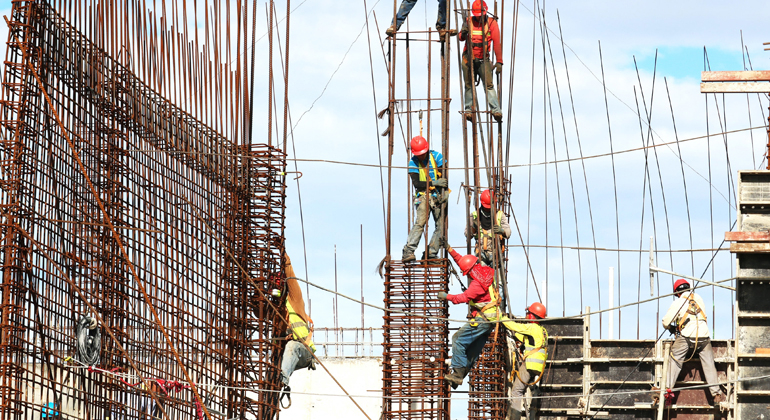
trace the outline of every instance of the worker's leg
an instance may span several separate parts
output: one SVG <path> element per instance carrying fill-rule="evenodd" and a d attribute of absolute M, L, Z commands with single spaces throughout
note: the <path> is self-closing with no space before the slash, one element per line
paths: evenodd
<path fill-rule="evenodd" d="M 443 223 L 441 223 L 446 206 L 444 199 L 440 193 L 437 197 L 431 199 L 431 211 L 434 222 L 434 230 L 429 243 L 428 254 L 428 258 L 431 259 L 437 258 L 439 250 L 441 249 L 441 240 L 444 236 L 443 228 L 444 229 Z"/>
<path fill-rule="evenodd" d="M 464 92 L 464 111 L 471 111 L 473 108 L 473 96 L 474 82 L 468 62 L 468 53 L 463 53 L 462 63 L 462 67 L 464 82 L 465 91 Z"/>
<path fill-rule="evenodd" d="M 442 29 L 446 28 L 446 0 L 438 0 L 438 13 L 436 25 L 436 29 Z"/>
<path fill-rule="evenodd" d="M 421 239 L 428 217 L 427 211 L 428 201 L 424 194 L 414 199 L 415 217 L 415 223 L 410 231 L 407 239 L 407 243 L 403 249 L 403 260 L 408 256 L 413 256 L 415 250 Z"/>
<path fill-rule="evenodd" d="M 715 366 L 713 350 L 710 342 L 710 338 L 706 338 L 704 339 L 700 339 L 698 346 L 700 350 L 699 355 L 706 382 L 711 385 L 709 388 L 713 396 L 721 392 L 720 386 L 718 385 L 719 381 L 716 368 Z"/>
<path fill-rule="evenodd" d="M 292 340 L 287 343 L 283 355 L 281 365 L 281 380 L 284 385 L 289 385 L 289 378 L 295 370 L 309 366 L 313 356 L 304 344 Z"/>
<path fill-rule="evenodd" d="M 690 351 L 689 345 L 686 339 L 679 335 L 675 340 L 671 347 L 670 354 L 670 359 L 668 367 L 668 372 L 666 382 L 666 388 L 669 389 L 674 388 L 677 379 L 682 368 L 683 363 Z"/>
<path fill-rule="evenodd" d="M 512 400 L 510 406 L 512 410 L 520 412 L 524 411 L 523 405 L 524 395 L 528 383 L 530 382 L 531 376 L 528 370 L 527 370 L 525 362 L 523 361 L 517 361 L 517 368 L 518 372 L 514 381 L 512 388 Z"/>
<path fill-rule="evenodd" d="M 483 323 L 483 318 L 477 316 L 475 321 L 480 323 L 475 327 L 468 323 L 464 324 L 452 337 L 452 369 L 463 368 L 470 369 L 478 357 L 489 335 L 494 327 L 494 324 Z"/>
<path fill-rule="evenodd" d="M 396 22 L 396 27 L 397 29 L 401 27 L 410 12 L 418 0 L 402 0 L 401 4 L 397 11 Z"/>
<path fill-rule="evenodd" d="M 492 250 L 483 250 L 479 248 L 481 247 L 477 247 L 478 249 L 477 257 L 482 264 L 488 266 L 493 266 L 493 255 L 491 251 Z"/>
<path fill-rule="evenodd" d="M 490 111 L 494 113 L 498 113 L 501 112 L 496 90 L 495 91 L 494 82 L 491 60 L 487 59 L 488 60 L 481 61 L 478 70 L 482 82 L 485 87 L 488 102 Z"/>

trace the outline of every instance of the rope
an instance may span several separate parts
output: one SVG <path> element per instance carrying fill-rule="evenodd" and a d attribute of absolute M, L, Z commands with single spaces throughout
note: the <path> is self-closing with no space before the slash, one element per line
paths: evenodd
<path fill-rule="evenodd" d="M 101 332 L 96 319 L 88 316 L 83 316 L 78 322 L 76 328 L 77 350 L 78 358 L 82 360 L 89 365 L 98 365 L 100 360 L 101 340 Z"/>

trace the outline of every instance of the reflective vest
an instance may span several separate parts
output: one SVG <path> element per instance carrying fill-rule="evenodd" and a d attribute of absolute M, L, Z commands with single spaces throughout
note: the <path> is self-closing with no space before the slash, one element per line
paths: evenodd
<path fill-rule="evenodd" d="M 429 176 L 429 168 L 433 168 L 435 177 L 431 177 L 431 181 L 434 181 L 442 176 L 438 170 L 436 162 L 433 155 L 433 151 L 429 151 L 429 166 L 423 166 L 419 159 L 416 159 L 417 164 L 419 173 L 419 180 L 426 183 Z M 426 191 L 417 191 L 416 194 L 418 196 L 422 195 Z M 435 187 L 431 185 L 430 189 L 434 191 Z"/>
<path fill-rule="evenodd" d="M 524 343 L 525 350 L 522 356 L 525 360 L 525 365 L 528 370 L 535 371 L 539 373 L 543 372 L 547 356 L 548 333 L 546 329 L 539 325 L 534 323 L 530 325 L 537 326 L 540 330 L 541 334 L 537 334 L 529 335 L 521 333 L 515 333 L 514 335 L 517 341 Z"/>
<path fill-rule="evenodd" d="M 695 322 L 696 324 L 700 321 L 708 321 L 705 313 L 695 300 L 694 295 L 691 291 L 686 298 L 687 302 L 687 308 L 686 315 L 680 318 L 679 322 L 677 324 L 677 328 L 680 332 L 688 322 Z"/>
<path fill-rule="evenodd" d="M 491 229 L 483 229 L 479 223 L 476 237 L 477 241 L 477 255 L 481 249 L 481 251 L 492 252 L 494 235 L 492 228 L 494 225 L 489 228 Z M 499 209 L 496 215 L 496 225 L 500 226 L 502 220 L 503 212 Z M 472 212 L 472 217 L 475 225 L 478 218 L 478 215 L 476 211 Z M 505 249 L 502 243 L 504 239 L 503 235 L 498 235 L 501 242 L 502 250 L 504 253 Z"/>
<path fill-rule="evenodd" d="M 286 304 L 288 313 L 289 326 L 291 330 L 292 338 L 297 341 L 305 343 L 309 347 L 310 347 L 314 353 L 316 349 L 311 338 L 312 334 L 307 324 L 293 309 L 290 303 L 287 300 Z"/>
<path fill-rule="evenodd" d="M 485 18 L 483 26 L 476 26 L 473 19 L 469 17 L 470 36 L 470 40 L 472 48 L 472 51 L 474 58 L 483 58 L 491 48 L 491 29 L 490 31 L 488 20 Z"/>

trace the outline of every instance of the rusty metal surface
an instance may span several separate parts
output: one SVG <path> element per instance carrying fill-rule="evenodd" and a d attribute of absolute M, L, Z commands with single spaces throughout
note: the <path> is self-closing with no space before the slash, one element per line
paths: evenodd
<path fill-rule="evenodd" d="M 505 329 L 501 326 L 496 336 L 492 333 L 486 343 L 479 359 L 469 376 L 469 390 L 468 419 L 504 419 L 507 413 L 508 401 L 504 399 L 506 395 L 506 377 L 504 356 L 506 352 Z"/>
<path fill-rule="evenodd" d="M 140 2 L 124 1 L 103 3 L 24 1 L 13 3 L 3 84 L 0 147 L 3 281 L 0 332 L 0 419 L 40 418 L 49 402 L 61 413 L 78 418 L 144 418 L 153 408 L 160 419 L 212 418 L 212 408 L 233 418 L 249 411 L 259 418 L 273 417 L 277 411 L 276 394 L 261 391 L 246 396 L 244 389 L 277 389 L 281 342 L 272 339 L 284 329 L 279 300 L 268 295 L 282 273 L 285 155 L 280 149 L 250 143 L 247 102 L 234 100 L 252 91 L 245 79 L 249 66 L 239 63 L 237 69 L 208 66 L 213 57 L 197 54 L 187 34 L 170 33 L 167 22 L 150 29 L 136 23 L 157 24 Z M 74 324 L 86 313 L 96 317 L 102 335 L 101 362 L 88 370 L 76 358 Z M 157 387 L 156 379 L 182 382 L 192 387 L 168 393 Z M 218 115 L 210 111 L 218 94 L 227 104 Z M 150 387 L 130 386 L 106 372 L 115 369 L 127 383 L 145 382 Z M 151 29 L 162 34 L 160 38 L 143 38 Z M 203 84 L 217 78 L 222 83 Z"/>
<path fill-rule="evenodd" d="M 428 265 L 423 262 L 405 264 L 399 261 L 391 261 L 386 268 L 385 303 L 388 309 L 411 312 L 408 314 L 389 312 L 384 316 L 383 387 L 383 419 L 449 419 L 449 389 L 443 377 L 449 371 L 446 362 L 448 358 L 448 306 L 446 301 L 437 299 L 438 292 L 448 290 L 448 260 L 440 259 L 436 265 Z M 439 317 L 445 319 L 425 318 L 421 316 Z"/>

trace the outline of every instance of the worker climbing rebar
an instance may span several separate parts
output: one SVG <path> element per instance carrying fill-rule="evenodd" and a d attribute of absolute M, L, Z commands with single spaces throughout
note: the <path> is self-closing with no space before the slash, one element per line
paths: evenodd
<path fill-rule="evenodd" d="M 495 248 L 494 245 L 494 238 L 496 234 L 500 241 L 501 249 L 504 253 L 504 248 L 503 241 L 511 237 L 511 230 L 507 218 L 502 210 L 498 210 L 493 218 L 491 212 L 491 203 L 494 196 L 491 190 L 487 189 L 480 196 L 480 206 L 477 211 L 472 211 L 471 216 L 472 220 L 469 229 L 466 226 L 465 237 L 473 236 L 476 240 L 475 254 L 483 265 L 493 266 Z"/>
<path fill-rule="evenodd" d="M 295 370 L 306 368 L 315 370 L 313 353 L 317 350 L 312 340 L 312 320 L 304 310 L 304 302 L 301 290 L 297 281 L 288 255 L 283 254 L 285 258 L 286 288 L 287 292 L 286 305 L 288 325 L 287 332 L 288 341 L 282 354 L 280 379 L 283 386 L 281 401 L 285 396 L 288 400 L 288 404 L 283 407 L 288 408 L 291 404 L 289 380 Z"/>
<path fill-rule="evenodd" d="M 462 56 L 462 67 L 464 79 L 464 113 L 467 120 L 472 121 L 474 108 L 474 94 L 475 76 L 479 78 L 483 84 L 486 91 L 488 105 L 493 116 L 499 123 L 502 119 L 502 114 L 492 75 L 492 66 L 489 53 L 493 48 L 496 61 L 494 69 L 498 76 L 502 71 L 502 47 L 500 41 L 500 33 L 498 24 L 495 18 L 487 15 L 487 4 L 482 0 L 475 0 L 471 9 L 472 16 L 465 19 L 459 35 L 459 40 L 466 41 Z M 471 48 L 467 48 L 470 42 Z"/>
<path fill-rule="evenodd" d="M 669 355 L 669 369 L 666 376 L 666 386 L 665 401 L 666 405 L 672 405 L 675 399 L 675 395 L 671 390 L 675 385 L 684 363 L 697 356 L 700 360 L 705 378 L 715 406 L 726 400 L 725 396 L 720 387 L 711 344 L 706 315 L 703 310 L 705 303 L 699 295 L 690 290 L 690 284 L 684 279 L 678 279 L 674 285 L 675 300 L 671 305 L 662 320 L 663 326 L 676 336 Z"/>
<path fill-rule="evenodd" d="M 452 372 L 443 377 L 453 388 L 457 388 L 470 371 L 478 359 L 489 335 L 500 325 L 489 321 L 497 321 L 501 315 L 499 306 L 500 300 L 496 289 L 494 268 L 478 264 L 478 258 L 473 255 L 461 255 L 450 246 L 446 246 L 448 251 L 464 275 L 470 276 L 471 281 L 467 289 L 463 293 L 455 295 L 439 292 L 438 299 L 445 299 L 455 304 L 468 303 L 471 310 L 471 318 L 452 336 L 452 357 L 451 364 Z"/>
<path fill-rule="evenodd" d="M 415 136 L 409 144 L 413 155 L 408 164 L 408 172 L 415 190 L 414 200 L 415 216 L 415 222 L 409 233 L 406 244 L 403 249 L 402 258 L 403 263 L 416 260 L 414 253 L 428 221 L 428 213 L 432 213 L 435 225 L 434 232 L 428 244 L 428 260 L 435 260 L 441 247 L 441 240 L 444 236 L 442 218 L 446 207 L 448 191 L 448 180 L 442 176 L 442 171 L 445 164 L 443 156 L 440 152 L 430 150 L 427 140 L 421 136 Z"/>
<path fill-rule="evenodd" d="M 513 388 L 512 393 L 512 400 L 509 406 L 508 414 L 508 420 L 520 420 L 524 415 L 523 400 L 526 389 L 540 380 L 542 376 L 547 356 L 548 334 L 546 329 L 538 324 L 538 320 L 546 318 L 546 308 L 541 302 L 535 302 L 526 309 L 526 319 L 533 322 L 518 322 L 510 320 L 502 322 L 504 326 L 514 333 L 514 337 L 516 344 L 516 358 L 512 375 Z"/>

